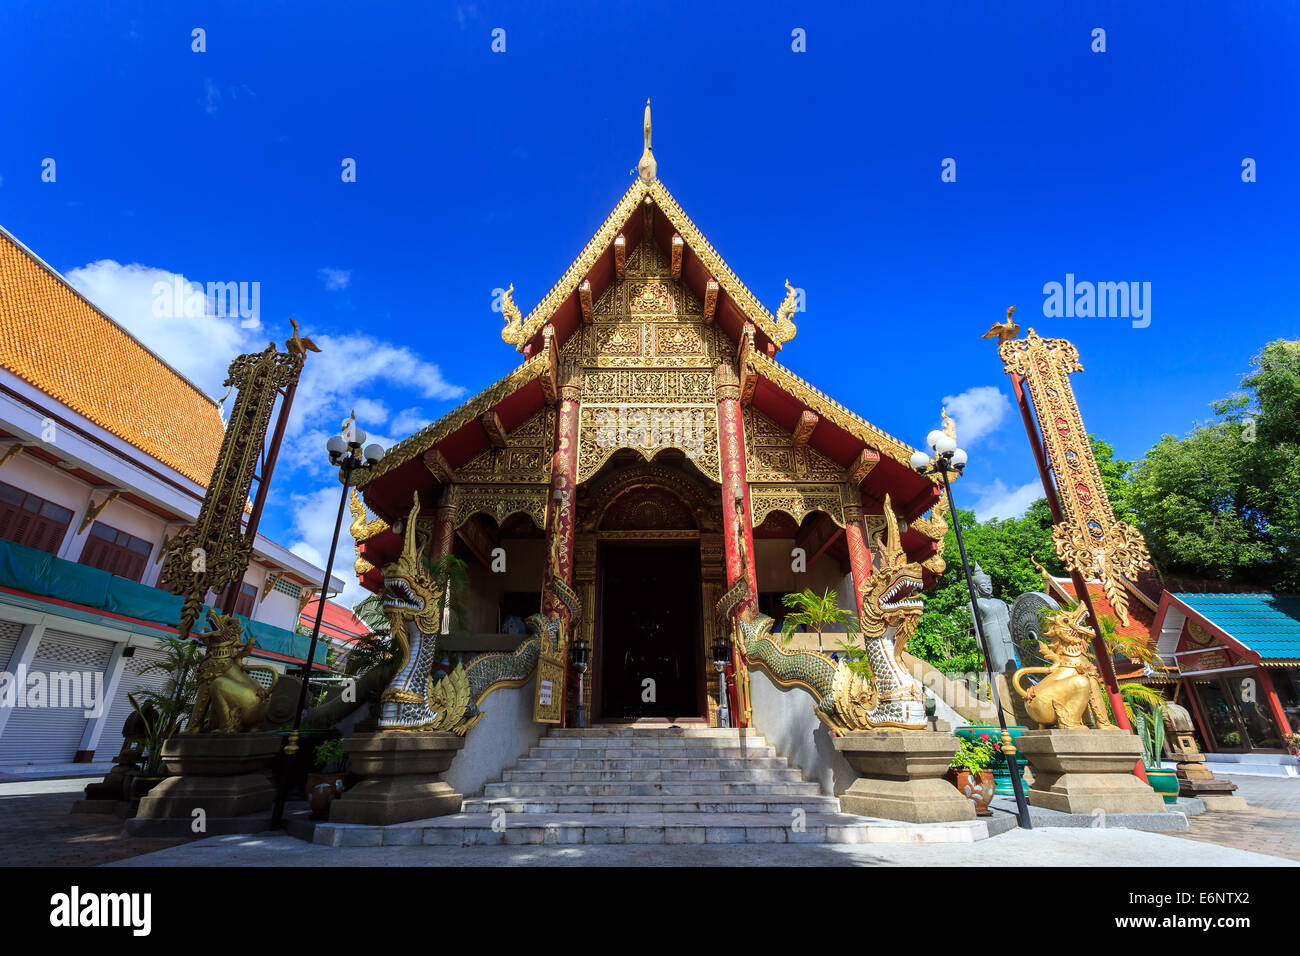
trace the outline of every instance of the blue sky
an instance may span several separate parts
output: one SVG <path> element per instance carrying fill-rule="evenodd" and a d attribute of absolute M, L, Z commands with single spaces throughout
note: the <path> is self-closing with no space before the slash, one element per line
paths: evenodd
<path fill-rule="evenodd" d="M 525 313 L 548 291 L 630 183 L 641 148 L 641 107 L 652 98 L 659 176 L 746 284 L 774 311 L 787 278 L 808 293 L 797 336 L 781 361 L 881 428 L 915 445 L 937 422 L 941 399 L 954 395 L 972 463 L 957 496 L 986 513 L 1015 511 L 1033 497 L 1035 471 L 1018 421 L 993 347 L 978 337 L 1015 302 L 1020 325 L 1076 342 L 1087 372 L 1074 378 L 1086 424 L 1127 458 L 1211 415 L 1207 404 L 1231 391 L 1265 341 L 1297 335 L 1297 58 L 1300 36 L 1294 6 L 1282 3 L 852 5 L 574 4 L 369 4 L 362 10 L 332 3 L 94 4 L 8 2 L 0 16 L 0 223 L 167 358 L 216 395 L 226 360 L 240 348 L 285 340 L 290 314 L 327 350 L 313 358 L 264 530 L 309 555 L 326 548 L 336 486 L 316 449 L 354 405 L 365 428 L 386 441 L 400 439 L 506 373 L 519 358 L 500 338 L 492 291 L 512 282 Z M 261 329 L 226 320 L 158 319 L 150 314 L 152 281 L 174 272 L 192 281 L 259 281 Z M 1151 282 L 1151 325 L 1135 329 L 1127 318 L 1045 318 L 1043 285 L 1076 280 Z M 357 160 L 357 182 L 340 181 L 343 158 Z M 1257 182 L 1242 183 L 1242 159 L 1256 160 Z M 1106 30 L 1106 52 L 1091 52 L 1093 29 Z M 943 159 L 956 160 L 956 182 L 941 182 Z M 192 29 L 206 30 L 206 52 L 192 52 Z M 43 159 L 56 160 L 56 181 L 41 182 Z M 794 29 L 806 31 L 806 53 L 791 50 Z M 490 50 L 495 28 L 505 30 L 505 53 Z"/>

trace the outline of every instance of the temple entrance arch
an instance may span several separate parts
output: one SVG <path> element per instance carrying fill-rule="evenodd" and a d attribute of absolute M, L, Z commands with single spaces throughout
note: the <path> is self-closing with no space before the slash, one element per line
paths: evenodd
<path fill-rule="evenodd" d="M 670 463 L 616 462 L 579 493 L 579 555 L 587 551 L 591 558 L 578 566 L 590 575 L 587 591 L 593 600 L 589 637 L 593 646 L 591 715 L 596 722 L 621 722 L 649 719 L 683 720 L 706 719 L 711 710 L 706 661 L 712 628 L 704 618 L 713 582 L 720 578 L 720 497 L 718 491 L 688 469 Z"/>

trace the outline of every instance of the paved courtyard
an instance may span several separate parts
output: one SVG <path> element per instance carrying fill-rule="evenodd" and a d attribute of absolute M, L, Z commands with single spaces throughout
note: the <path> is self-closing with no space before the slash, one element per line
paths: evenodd
<path fill-rule="evenodd" d="M 1300 866 L 1300 779 L 1233 776 L 1252 808 L 1239 814 L 1207 814 L 1190 818 L 1190 830 L 1180 833 L 1148 833 L 1128 830 L 1046 829 L 1013 832 L 971 844 L 925 845 L 756 845 L 636 846 L 632 855 L 622 846 L 542 846 L 331 848 L 313 845 L 282 834 L 212 837 L 203 839 L 124 837 L 121 819 L 106 815 L 69 813 L 86 779 L 0 782 L 0 863 L 10 866 L 63 865 L 173 866 L 213 865 L 342 866 L 375 865 L 414 866 L 622 866 L 634 858 L 637 866 L 780 866 L 1017 865 L 1021 864 L 1119 866 Z"/>
<path fill-rule="evenodd" d="M 1251 808 L 1241 813 L 1207 813 L 1189 818 L 1189 830 L 1174 834 L 1178 838 L 1272 855 L 1300 862 L 1300 779 L 1294 778 L 1233 775 L 1222 777 L 1238 784 L 1238 794 L 1244 796 Z"/>

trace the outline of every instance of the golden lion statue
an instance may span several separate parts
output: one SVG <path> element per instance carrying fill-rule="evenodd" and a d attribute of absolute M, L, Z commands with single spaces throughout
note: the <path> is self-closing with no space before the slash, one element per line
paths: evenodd
<path fill-rule="evenodd" d="M 1028 715 L 1043 728 L 1088 729 L 1084 719 L 1086 713 L 1091 712 L 1095 726 L 1102 729 L 1111 727 L 1106 705 L 1101 694 L 1097 668 L 1087 654 L 1091 631 L 1081 623 L 1087 612 L 1086 606 L 1080 604 L 1074 611 L 1058 611 L 1048 617 L 1047 636 L 1053 640 L 1051 646 L 1039 642 L 1040 652 L 1054 664 L 1050 667 L 1028 667 L 1017 670 L 1012 677 L 1012 686 L 1025 701 Z M 1027 690 L 1021 685 L 1022 677 L 1028 674 L 1046 674 L 1039 682 Z"/>
<path fill-rule="evenodd" d="M 192 635 L 206 644 L 207 652 L 199 667 L 196 699 L 186 733 L 239 733 L 254 730 L 265 720 L 272 689 L 279 675 L 273 668 L 262 665 L 245 665 L 242 661 L 253 649 L 255 641 L 251 636 L 247 642 L 242 641 L 243 625 L 234 615 L 224 615 L 209 609 L 207 616 L 214 629 Z M 254 670 L 265 670 L 272 674 L 271 687 L 264 687 L 248 675 Z"/>

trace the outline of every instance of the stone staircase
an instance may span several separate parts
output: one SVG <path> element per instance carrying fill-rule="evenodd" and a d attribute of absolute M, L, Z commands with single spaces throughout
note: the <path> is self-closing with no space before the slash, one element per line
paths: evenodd
<path fill-rule="evenodd" d="M 601 727 L 551 731 L 498 782 L 487 784 L 483 795 L 465 799 L 463 813 L 383 827 L 323 823 L 316 826 L 313 842 L 332 846 L 546 844 L 619 844 L 972 842 L 1015 825 L 995 818 L 947 824 L 913 825 L 840 813 L 839 800 L 821 793 L 817 784 L 805 781 L 755 730 L 696 727 Z"/>

